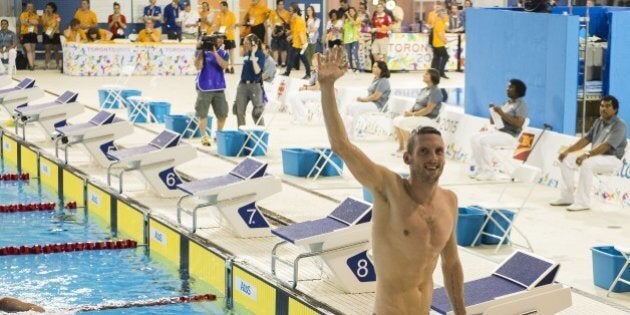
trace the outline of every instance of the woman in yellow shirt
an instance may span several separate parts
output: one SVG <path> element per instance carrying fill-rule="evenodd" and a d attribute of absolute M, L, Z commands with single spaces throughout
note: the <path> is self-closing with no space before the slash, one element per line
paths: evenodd
<path fill-rule="evenodd" d="M 80 22 L 77 18 L 73 18 L 70 23 L 69 27 L 64 31 L 64 37 L 66 38 L 66 42 L 85 42 L 87 39 L 86 34 L 80 27 Z"/>
<path fill-rule="evenodd" d="M 153 20 L 148 19 L 150 20 L 146 20 L 145 25 L 145 29 L 141 30 L 138 35 L 138 42 L 146 43 L 159 42 L 160 42 L 160 39 L 161 35 L 160 31 L 154 28 L 154 25 Z"/>
<path fill-rule="evenodd" d="M 113 34 L 110 32 L 103 29 L 99 29 L 98 27 L 93 27 L 89 28 L 86 34 L 87 40 L 88 42 L 109 41 L 111 38 Z"/>
<path fill-rule="evenodd" d="M 57 13 L 57 5 L 53 2 L 49 2 L 46 6 L 45 11 L 41 18 L 43 29 L 43 41 L 45 49 L 45 64 L 44 68 L 48 70 L 51 54 L 54 53 L 56 65 L 54 69 L 59 68 L 60 54 L 59 56 L 60 38 L 60 30 L 59 28 L 61 19 Z"/>
<path fill-rule="evenodd" d="M 210 34 L 211 34 L 211 30 L 214 18 L 214 13 L 210 11 L 208 2 L 202 2 L 202 9 L 199 13 L 200 22 L 200 26 L 201 33 Z"/>
<path fill-rule="evenodd" d="M 28 62 L 29 68 L 30 70 L 34 70 L 35 52 L 35 47 L 37 43 L 37 35 L 39 23 L 39 18 L 35 11 L 33 3 L 28 3 L 24 12 L 22 12 L 20 16 L 21 28 L 20 32 L 21 42 L 24 48 Z"/>

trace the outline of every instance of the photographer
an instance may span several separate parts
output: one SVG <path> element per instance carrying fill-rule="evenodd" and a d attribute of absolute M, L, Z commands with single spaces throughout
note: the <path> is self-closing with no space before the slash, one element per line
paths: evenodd
<path fill-rule="evenodd" d="M 233 107 L 233 112 L 237 117 L 237 126 L 245 125 L 245 116 L 247 104 L 251 101 L 253 105 L 252 116 L 255 123 L 259 125 L 265 125 L 262 116 L 264 109 L 261 80 L 265 62 L 265 55 L 259 48 L 261 45 L 261 40 L 254 34 L 249 34 L 244 39 L 243 43 L 245 50 L 243 58 L 243 64 L 240 83 L 239 83 L 235 100 Z"/>
<path fill-rule="evenodd" d="M 211 146 L 211 140 L 206 134 L 207 118 L 210 105 L 212 105 L 213 111 L 217 120 L 217 130 L 220 131 L 223 129 L 228 112 L 228 106 L 224 91 L 226 86 L 224 71 L 228 66 L 229 54 L 223 49 L 224 35 L 220 33 L 214 33 L 213 35 L 201 37 L 196 54 L 195 66 L 199 71 L 196 80 L 196 88 L 198 94 L 195 107 L 196 116 L 199 120 L 199 127 L 202 134 L 201 144 L 205 146 Z"/>

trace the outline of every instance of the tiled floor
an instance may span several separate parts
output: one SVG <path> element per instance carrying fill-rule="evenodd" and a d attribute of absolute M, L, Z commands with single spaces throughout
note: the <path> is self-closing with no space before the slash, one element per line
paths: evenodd
<path fill-rule="evenodd" d="M 517 224 L 529 238 L 536 253 L 560 263 L 559 281 L 573 288 L 573 307 L 562 314 L 621 314 L 630 312 L 630 294 L 615 294 L 605 298 L 605 291 L 593 285 L 590 247 L 597 245 L 611 244 L 626 245 L 630 242 L 630 210 L 606 204 L 596 204 L 591 211 L 573 213 L 546 205 L 558 194 L 557 189 L 541 186 L 535 189 L 526 209 L 518 218 Z M 299 222 L 325 216 L 338 201 L 349 195 L 361 198 L 362 194 L 361 186 L 346 169 L 342 177 L 308 180 L 282 174 L 281 149 L 289 147 L 308 147 L 327 143 L 326 132 L 322 124 L 294 125 L 287 113 L 278 113 L 270 127 L 269 155 L 260 159 L 270 164 L 268 171 L 284 181 L 282 192 L 261 202 L 261 206 L 291 221 Z M 79 91 L 79 101 L 92 108 L 70 122 L 85 122 L 99 106 L 97 90 L 101 85 L 115 82 L 118 78 L 71 77 L 62 75 L 55 71 L 20 71 L 16 78 L 35 77 L 39 86 L 58 94 L 66 90 Z M 268 273 L 271 247 L 277 241 L 274 237 L 251 240 L 237 239 L 223 228 L 210 228 L 218 222 L 211 210 L 201 210 L 201 226 L 208 227 L 199 231 L 200 235 L 218 240 L 242 259 L 263 272 Z M 125 86 L 143 90 L 144 94 L 156 100 L 166 100 L 172 103 L 172 113 L 193 112 L 195 103 L 194 77 L 132 77 Z M 346 313 L 362 314 L 371 312 L 373 294 L 343 295 L 324 274 L 322 278 L 316 266 L 309 266 L 304 278 L 321 280 L 303 280 L 297 288 Z M 454 161 L 448 161 L 440 184 L 456 192 L 462 206 L 495 199 L 498 191 L 505 183 L 480 183 L 468 178 L 466 166 Z M 204 178 L 226 173 L 241 159 L 218 157 L 215 146 L 202 148 L 198 140 L 190 140 L 198 149 L 198 157 L 177 169 L 194 178 Z M 466 281 L 489 274 L 495 266 L 512 252 L 512 248 L 505 246 L 495 255 L 492 248 L 486 247 L 461 249 Z M 164 200 L 144 191 L 144 185 L 134 176 L 126 176 L 128 194 L 150 207 L 153 211 L 175 222 L 175 199 Z M 400 172 L 406 170 L 401 158 L 393 155 L 395 145 L 392 140 L 379 141 L 360 141 L 355 143 L 378 163 Z M 121 140 L 119 144 L 128 147 L 146 143 L 164 125 L 148 124 L 137 127 L 134 134 Z M 91 164 L 79 149 L 70 149 L 70 162 L 95 178 L 105 182 L 105 170 Z M 394 87 L 420 87 L 422 73 L 393 73 L 391 80 Z M 367 88 L 372 75 L 349 73 L 338 82 L 338 87 Z M 52 145 L 40 131 L 32 127 L 27 129 L 27 139 L 53 151 Z M 464 87 L 464 74 L 452 73 L 449 80 L 444 81 L 441 87 Z M 228 75 L 227 99 L 231 107 L 239 75 Z M 522 195 L 524 187 L 514 187 L 509 196 L 515 198 Z M 231 115 L 225 128 L 234 130 L 236 121 Z M 442 283 L 439 269 L 435 275 L 436 283 Z M 280 279 L 290 278 L 286 271 L 280 271 Z M 7 112 L 3 112 L 1 118 L 8 118 Z M 120 116 L 126 116 L 123 110 L 119 110 Z M 302 77 L 297 71 L 293 76 Z M 184 226 L 190 221 L 185 217 Z"/>

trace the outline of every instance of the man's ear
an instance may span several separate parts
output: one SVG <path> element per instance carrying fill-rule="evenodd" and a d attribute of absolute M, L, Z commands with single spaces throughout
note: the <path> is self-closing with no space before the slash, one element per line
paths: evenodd
<path fill-rule="evenodd" d="M 410 165 L 411 161 L 411 155 L 407 152 L 405 151 L 403 154 L 403 160 L 406 165 Z"/>

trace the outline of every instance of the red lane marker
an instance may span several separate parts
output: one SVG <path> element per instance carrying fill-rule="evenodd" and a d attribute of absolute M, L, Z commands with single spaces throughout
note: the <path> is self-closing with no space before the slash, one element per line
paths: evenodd
<path fill-rule="evenodd" d="M 65 243 L 54 244 L 36 245 L 28 246 L 24 245 L 19 247 L 11 246 L 0 247 L 0 256 L 18 255 L 37 254 L 43 254 L 78 251 L 91 250 L 103 250 L 122 249 L 137 248 L 137 242 L 133 240 L 107 240 L 109 241 L 87 242 Z"/>
<path fill-rule="evenodd" d="M 153 306 L 173 304 L 194 303 L 200 302 L 215 301 L 217 296 L 213 294 L 198 294 L 200 295 L 185 296 L 157 299 L 140 301 L 107 303 L 96 305 L 90 305 L 80 306 L 67 310 L 73 312 L 107 310 L 124 308 Z"/>
<path fill-rule="evenodd" d="M 30 179 L 30 177 L 28 173 L 2 173 L 4 174 L 0 174 L 0 181 L 16 181 L 20 180 L 21 181 L 26 181 Z"/>
<path fill-rule="evenodd" d="M 41 202 L 39 203 L 17 204 L 10 204 L 0 205 L 0 213 L 26 212 L 37 211 L 52 211 L 57 207 L 57 203 L 53 202 Z M 77 203 L 74 201 L 68 202 L 65 206 L 65 208 L 70 210 L 77 209 Z"/>

